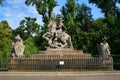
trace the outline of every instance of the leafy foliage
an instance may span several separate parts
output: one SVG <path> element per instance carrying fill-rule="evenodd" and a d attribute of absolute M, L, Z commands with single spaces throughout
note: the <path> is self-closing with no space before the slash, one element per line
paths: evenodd
<path fill-rule="evenodd" d="M 92 52 L 92 50 L 91 50 L 93 46 L 92 45 L 91 41 L 92 41 L 95 34 L 94 32 L 93 21 L 91 12 L 91 8 L 87 7 L 84 3 L 80 5 L 81 4 L 76 4 L 77 1 L 75 0 L 67 0 L 66 4 L 64 5 L 66 6 L 63 6 L 61 11 L 62 11 L 63 16 L 65 25 L 67 26 L 67 30 L 69 34 L 70 35 L 71 35 L 73 43 L 75 49 L 79 50 L 82 49 L 83 51 L 89 53 L 87 52 Z"/>
<path fill-rule="evenodd" d="M 4 0 L 0 0 L 0 4 L 1 6 Z"/>
<path fill-rule="evenodd" d="M 89 0 L 89 3 L 97 4 L 95 5 L 99 8 L 100 8 L 105 15 L 105 17 L 108 17 L 109 15 L 113 17 L 117 16 L 116 15 L 116 10 L 117 6 L 116 8 L 118 2 L 119 4 L 120 2 L 120 0 Z"/>
<path fill-rule="evenodd" d="M 0 22 L 0 56 L 9 56 L 11 49 L 12 35 L 12 30 L 10 26 L 8 25 L 7 21 L 4 21 Z"/>
<path fill-rule="evenodd" d="M 72 37 L 72 41 L 75 49 L 78 50 L 82 50 L 87 53 L 91 53 L 94 54 L 98 53 L 96 48 L 96 44 L 100 43 L 101 39 L 101 37 L 106 36 L 108 37 L 108 41 L 112 50 L 112 54 L 116 54 L 120 52 L 120 36 L 119 38 L 120 32 L 120 28 L 119 30 L 120 22 L 120 7 L 116 5 L 119 4 L 120 4 L 120 0 L 89 0 L 89 3 L 96 4 L 97 7 L 101 9 L 102 13 L 104 13 L 105 17 L 103 18 L 99 18 L 95 20 L 92 17 L 91 8 L 87 6 L 84 3 L 80 4 L 77 1 L 79 0 L 66 0 L 66 2 L 64 6 L 61 9 L 62 16 L 64 21 L 63 22 L 64 24 L 67 28 L 67 33 Z M 42 39 L 42 35 L 46 32 L 47 28 L 46 29 L 49 20 L 52 19 L 53 19 L 56 21 L 58 21 L 58 19 L 57 15 L 53 14 L 53 9 L 58 5 L 57 0 L 26 0 L 25 3 L 25 4 L 29 6 L 31 5 L 36 7 L 36 9 L 38 12 L 42 17 L 42 19 L 45 24 L 42 26 L 38 25 L 36 22 L 36 18 L 26 17 L 25 18 L 25 19 L 20 22 L 20 26 L 16 29 L 12 31 L 12 29 L 11 29 L 6 21 L 2 21 L 0 24 L 0 53 L 3 55 L 8 55 L 8 51 L 10 51 L 10 46 L 8 46 L 12 41 L 12 33 L 15 37 L 15 35 L 20 34 L 23 40 L 24 40 L 24 44 L 26 45 L 26 49 L 25 53 L 28 57 L 31 53 L 37 53 L 38 50 L 45 50 L 45 48 L 46 42 Z M 5 0 L 0 0 L 0 5 L 3 1 Z"/>
<path fill-rule="evenodd" d="M 24 40 L 30 37 L 34 37 L 35 36 L 39 33 L 40 29 L 40 24 L 39 26 L 36 22 L 36 18 L 27 17 L 26 16 L 24 21 L 23 19 L 20 23 L 20 26 L 18 28 L 13 31 L 13 35 L 16 36 L 14 35 L 20 34 L 23 40 L 24 38 Z"/>
<path fill-rule="evenodd" d="M 75 36 L 77 28 L 76 30 L 77 26 L 76 27 L 74 20 L 75 22 L 75 14 L 77 6 L 76 4 L 76 0 L 67 0 L 67 3 L 62 7 L 61 12 L 63 16 L 64 22 L 63 22 L 65 25 L 67 29 L 68 34 L 71 35 L 72 39 L 72 41 L 77 41 L 75 40 L 76 38 L 75 37 L 77 36 Z M 75 44 L 75 42 L 72 43 Z"/>
<path fill-rule="evenodd" d="M 29 55 L 34 54 L 38 53 L 38 49 L 35 44 L 35 42 L 33 38 L 30 37 L 28 38 L 24 41 L 25 48 L 25 52 L 24 53 L 26 57 L 31 56 Z"/>
<path fill-rule="evenodd" d="M 58 5 L 56 1 L 54 0 L 26 0 L 25 3 L 25 4 L 29 6 L 30 5 L 35 5 L 36 7 L 36 9 L 41 16 L 42 14 L 42 19 L 44 23 L 47 23 L 49 19 L 51 19 L 53 8 L 57 6 Z"/>

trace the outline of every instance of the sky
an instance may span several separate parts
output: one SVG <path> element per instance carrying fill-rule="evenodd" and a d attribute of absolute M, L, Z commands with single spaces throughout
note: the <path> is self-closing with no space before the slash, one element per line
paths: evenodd
<path fill-rule="evenodd" d="M 24 4 L 25 0 L 6 0 L 4 1 L 2 6 L 0 6 L 0 21 L 6 20 L 8 22 L 12 29 L 17 29 L 15 28 L 19 27 L 19 24 L 21 20 L 26 19 L 23 17 L 28 17 L 37 18 L 37 23 L 41 25 L 43 25 L 43 24 L 42 20 L 41 15 L 39 15 L 34 6 L 28 6 Z M 103 13 L 102 15 L 100 8 L 99 10 L 94 4 L 90 4 L 89 5 L 88 0 L 78 0 L 79 3 L 82 4 L 80 3 L 85 3 L 86 5 L 92 9 L 92 14 L 94 19 L 96 19 L 100 17 L 103 17 Z M 53 12 L 56 14 L 61 14 L 60 11 L 61 7 L 64 5 L 65 5 L 66 0 L 55 0 L 57 1 L 59 5 L 56 7 L 55 7 Z"/>

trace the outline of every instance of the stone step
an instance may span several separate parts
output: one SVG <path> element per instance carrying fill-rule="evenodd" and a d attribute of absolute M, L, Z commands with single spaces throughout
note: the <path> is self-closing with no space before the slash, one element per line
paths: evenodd
<path fill-rule="evenodd" d="M 64 59 L 76 59 L 85 58 L 83 59 L 87 58 L 91 58 L 92 57 L 91 54 L 34 54 L 33 56 L 32 54 L 30 58 L 33 59 L 61 59 L 59 58 Z"/>
<path fill-rule="evenodd" d="M 39 54 L 84 54 L 82 50 L 77 50 L 79 51 L 75 50 L 50 50 L 46 51 L 39 51 Z"/>

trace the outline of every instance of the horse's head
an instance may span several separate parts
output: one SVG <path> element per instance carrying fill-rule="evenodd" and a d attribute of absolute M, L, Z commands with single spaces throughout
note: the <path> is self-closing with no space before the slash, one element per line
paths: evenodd
<path fill-rule="evenodd" d="M 54 31 L 56 31 L 56 26 L 57 28 L 56 23 L 56 22 L 52 20 L 51 19 L 48 23 L 48 28 L 49 32 Z"/>
<path fill-rule="evenodd" d="M 51 27 L 56 26 L 56 22 L 52 20 L 49 20 L 48 25 L 48 27 Z"/>

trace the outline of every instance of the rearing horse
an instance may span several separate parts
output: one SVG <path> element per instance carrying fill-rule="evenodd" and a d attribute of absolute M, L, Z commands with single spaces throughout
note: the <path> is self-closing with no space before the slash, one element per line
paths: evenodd
<path fill-rule="evenodd" d="M 60 29 L 56 30 L 57 26 L 56 27 L 56 22 L 55 22 L 51 20 L 50 19 L 48 26 L 48 32 L 45 33 L 42 37 L 46 39 L 48 42 L 49 46 L 52 46 L 53 48 L 53 46 L 57 48 L 59 47 L 64 48 L 66 48 L 68 44 L 69 41 L 70 47 L 71 48 L 73 48 L 72 41 L 71 42 L 71 38 L 66 32 L 62 32 L 58 30 Z M 63 42 L 65 44 L 60 43 Z M 61 42 L 57 41 L 60 40 Z"/>
<path fill-rule="evenodd" d="M 48 32 L 45 33 L 42 37 L 48 41 L 48 44 L 49 46 L 54 48 L 58 48 L 62 46 L 62 44 L 57 42 L 56 31 L 56 26 L 57 28 L 56 23 L 57 22 L 55 22 L 51 20 L 50 20 L 48 24 Z"/>

